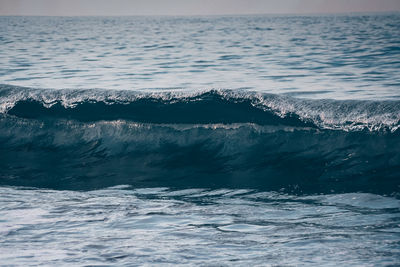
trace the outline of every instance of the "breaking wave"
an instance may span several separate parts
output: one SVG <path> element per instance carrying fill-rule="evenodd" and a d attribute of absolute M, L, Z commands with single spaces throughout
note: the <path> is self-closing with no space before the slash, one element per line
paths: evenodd
<path fill-rule="evenodd" d="M 64 189 L 85 190 L 123 184 L 128 184 L 139 187 L 164 186 L 182 188 L 217 188 L 226 187 L 289 191 L 299 193 L 346 192 L 370 192 L 386 194 L 398 193 L 400 189 L 400 135 L 399 131 L 400 101 L 365 101 L 309 100 L 292 98 L 284 96 L 241 91 L 215 90 L 192 93 L 180 92 L 147 93 L 127 91 L 99 90 L 49 90 L 0 85 L 0 184 Z"/>

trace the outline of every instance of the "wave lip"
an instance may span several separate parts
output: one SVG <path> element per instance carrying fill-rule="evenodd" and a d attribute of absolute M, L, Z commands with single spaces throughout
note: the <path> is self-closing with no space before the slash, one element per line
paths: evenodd
<path fill-rule="evenodd" d="M 297 114 L 290 113 L 280 116 L 270 110 L 264 110 L 253 106 L 250 100 L 246 99 L 234 100 L 222 98 L 217 92 L 207 92 L 195 97 L 167 101 L 155 98 L 140 98 L 130 102 L 124 103 L 112 101 L 105 102 L 101 101 L 86 101 L 74 103 L 74 107 L 69 107 L 65 108 L 60 101 L 55 101 L 51 106 L 46 107 L 40 102 L 31 100 L 23 101 L 18 101 L 8 112 L 8 114 L 24 118 L 45 119 L 43 118 L 70 119 L 85 122 L 107 120 L 126 120 L 144 123 L 160 123 L 169 124 L 173 123 L 182 124 L 210 124 L 221 123 L 225 124 L 240 123 L 254 123 L 260 125 L 282 125 L 300 127 L 316 127 L 311 121 L 302 120 Z"/>
<path fill-rule="evenodd" d="M 71 119 L 81 121 L 117 120 L 121 119 L 146 123 L 212 124 L 217 123 L 253 123 L 261 125 L 281 125 L 350 131 L 384 131 L 395 132 L 400 126 L 400 101 L 334 100 L 316 100 L 298 99 L 285 96 L 244 91 L 222 90 L 212 90 L 193 92 L 172 91 L 168 92 L 149 92 L 102 90 L 97 89 L 87 90 L 79 90 L 67 89 L 59 90 L 26 88 L 8 85 L 0 85 L 0 112 L 6 114 L 24 118 L 47 119 Z"/>

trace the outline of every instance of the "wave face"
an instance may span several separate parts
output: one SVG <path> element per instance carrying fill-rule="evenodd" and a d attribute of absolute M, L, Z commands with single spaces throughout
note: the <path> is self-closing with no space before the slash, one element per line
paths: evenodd
<path fill-rule="evenodd" d="M 62 189 L 86 190 L 124 184 L 140 187 L 165 186 L 175 188 L 217 188 L 224 187 L 287 191 L 298 193 L 351 192 L 361 191 L 388 194 L 400 192 L 400 135 L 399 131 L 400 101 L 361 101 L 305 100 L 269 94 L 262 94 L 243 91 L 215 90 L 189 94 L 185 92 L 144 93 L 128 91 L 96 90 L 45 90 L 2 85 L 0 92 L 0 184 L 5 185 L 29 186 Z"/>

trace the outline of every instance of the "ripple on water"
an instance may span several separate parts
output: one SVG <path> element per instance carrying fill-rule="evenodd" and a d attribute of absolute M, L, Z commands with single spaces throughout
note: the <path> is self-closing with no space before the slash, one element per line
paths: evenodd
<path fill-rule="evenodd" d="M 270 192 L 259 192 L 252 190 L 224 190 L 192 189 L 175 191 L 167 188 L 153 188 L 131 189 L 126 185 L 101 190 L 84 192 L 47 190 L 1 187 L 0 192 L 0 228 L 2 233 L 0 239 L 0 259 L 3 264 L 69 264 L 92 265 L 108 263 L 121 264 L 227 264 L 254 265 L 275 264 L 319 266 L 329 264 L 335 259 L 336 264 L 357 265 L 375 265 L 396 264 L 400 258 L 400 249 L 398 245 L 400 220 L 400 204 L 397 198 L 361 193 L 299 196 Z"/>

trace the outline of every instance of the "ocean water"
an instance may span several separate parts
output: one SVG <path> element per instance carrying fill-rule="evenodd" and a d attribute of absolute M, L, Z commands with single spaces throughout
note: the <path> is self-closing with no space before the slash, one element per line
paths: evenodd
<path fill-rule="evenodd" d="M 0 17 L 0 265 L 148 265 L 331 266 L 397 266 L 400 259 L 400 13 L 375 14 L 288 16 L 132 17 Z"/>

